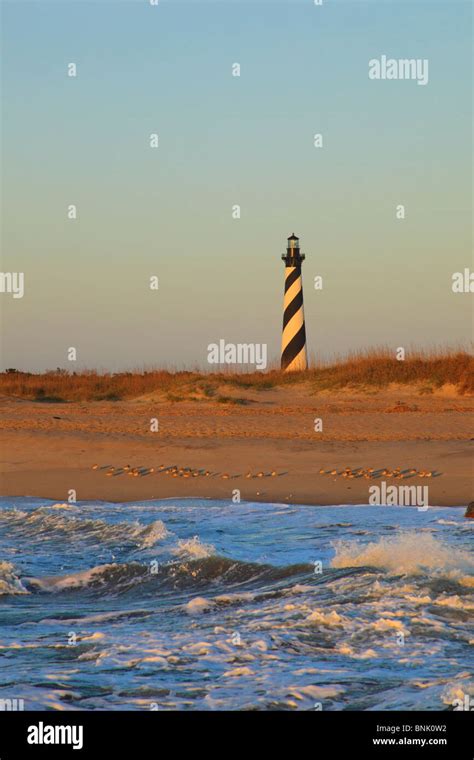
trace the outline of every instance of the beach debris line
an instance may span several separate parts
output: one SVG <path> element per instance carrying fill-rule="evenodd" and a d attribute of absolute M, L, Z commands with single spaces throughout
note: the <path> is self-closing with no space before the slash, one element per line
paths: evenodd
<path fill-rule="evenodd" d="M 334 469 L 329 469 L 319 468 L 319 474 L 323 476 L 341 477 L 347 479 L 352 479 L 363 478 L 368 480 L 373 479 L 378 479 L 384 477 L 398 479 L 405 479 L 414 477 L 425 478 L 435 477 L 441 474 L 430 470 L 418 470 L 415 468 L 410 468 L 402 469 L 401 467 L 391 468 L 354 468 L 346 467 L 342 470 Z"/>
<path fill-rule="evenodd" d="M 140 466 L 133 467 L 129 464 L 116 467 L 109 464 L 105 465 L 94 464 L 91 469 L 96 472 L 102 472 L 108 477 L 115 477 L 123 475 L 131 477 L 159 476 L 163 475 L 188 479 L 203 477 L 217 477 L 224 480 L 244 478 L 249 479 L 283 476 L 289 473 L 272 470 L 267 472 L 262 470 L 254 472 L 250 471 L 238 473 L 222 472 L 213 472 L 204 468 L 185 467 L 176 465 Z M 368 480 L 387 478 L 399 479 L 424 478 L 439 477 L 442 473 L 435 470 L 411 468 L 403 468 L 399 466 L 394 468 L 386 467 L 375 468 L 353 467 L 347 466 L 341 469 L 320 467 L 317 473 L 321 476 L 330 476 L 334 481 L 339 477 L 350 480 L 362 478 Z"/>
<path fill-rule="evenodd" d="M 164 475 L 174 477 L 180 477 L 186 479 L 204 477 L 218 477 L 221 479 L 235 479 L 244 477 L 248 479 L 280 476 L 288 473 L 284 472 L 279 472 L 272 470 L 268 472 L 260 471 L 253 473 L 249 471 L 245 473 L 240 473 L 232 474 L 228 472 L 212 472 L 204 468 L 181 467 L 175 464 L 167 466 L 163 464 L 156 466 L 146 466 L 133 467 L 128 464 L 117 467 L 110 465 L 104 465 L 94 464 L 91 468 L 93 471 L 102 472 L 108 477 L 115 477 L 123 475 L 131 477 L 141 477 L 157 475 Z"/>

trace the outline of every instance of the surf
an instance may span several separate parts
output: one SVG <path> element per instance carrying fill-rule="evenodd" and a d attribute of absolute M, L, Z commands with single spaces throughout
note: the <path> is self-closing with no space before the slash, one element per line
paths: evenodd
<path fill-rule="evenodd" d="M 429 534 L 421 535 L 417 533 L 407 532 L 402 532 L 394 537 L 384 537 L 368 543 L 364 543 L 342 540 L 334 542 L 335 555 L 332 561 L 332 567 L 338 568 L 351 567 L 371 567 L 380 568 L 397 575 L 434 573 L 439 574 L 454 572 L 474 572 L 474 557 L 466 551 L 457 551 L 454 555 L 451 547 Z"/>

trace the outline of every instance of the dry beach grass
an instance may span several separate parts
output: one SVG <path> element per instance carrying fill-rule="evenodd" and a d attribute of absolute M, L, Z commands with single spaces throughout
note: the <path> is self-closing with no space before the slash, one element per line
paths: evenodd
<path fill-rule="evenodd" d="M 474 392 L 474 357 L 465 351 L 435 350 L 429 351 L 410 351 L 405 361 L 398 361 L 389 348 L 381 348 L 315 363 L 305 372 L 285 373 L 278 369 L 240 373 L 229 370 L 225 372 L 171 371 L 160 369 L 139 370 L 114 373 L 100 373 L 94 370 L 72 372 L 62 369 L 48 371 L 40 374 L 19 372 L 12 368 L 0 374 L 0 394 L 41 401 L 93 401 L 131 399 L 150 393 L 160 393 L 169 400 L 197 400 L 201 398 L 213 398 L 225 404 L 226 397 L 217 393 L 217 387 L 261 390 L 292 385 L 309 384 L 313 392 L 351 387 L 383 388 L 395 383 L 406 385 L 422 385 L 421 391 L 428 393 L 447 384 L 455 385 L 460 395 Z M 229 403 L 237 403 L 234 397 L 229 398 Z"/>

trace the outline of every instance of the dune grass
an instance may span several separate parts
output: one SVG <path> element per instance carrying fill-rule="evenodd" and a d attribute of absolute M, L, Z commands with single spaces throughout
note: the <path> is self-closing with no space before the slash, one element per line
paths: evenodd
<path fill-rule="evenodd" d="M 233 404 L 246 403 L 246 399 L 238 399 L 219 392 L 224 387 L 264 392 L 273 388 L 305 382 L 310 384 L 314 392 L 348 387 L 381 389 L 392 383 L 417 385 L 419 393 L 428 393 L 448 383 L 456 386 L 460 394 L 474 393 L 474 357 L 466 351 L 445 349 L 426 351 L 409 351 L 404 361 L 398 361 L 390 349 L 380 348 L 372 350 L 355 352 L 344 357 L 337 357 L 331 360 L 316 362 L 305 372 L 287 373 L 275 368 L 265 371 L 235 372 L 228 369 L 222 372 L 176 371 L 156 369 L 111 373 L 86 370 L 72 373 L 62 369 L 35 374 L 10 369 L 0 374 L 0 394 L 42 402 L 93 401 L 115 401 L 134 398 L 153 393 L 162 394 L 164 399 L 171 401 L 203 400 Z"/>

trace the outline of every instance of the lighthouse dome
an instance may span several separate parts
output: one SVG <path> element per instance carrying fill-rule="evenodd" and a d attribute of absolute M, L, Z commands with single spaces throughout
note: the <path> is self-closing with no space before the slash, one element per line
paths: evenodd
<path fill-rule="evenodd" d="M 295 251 L 299 250 L 299 238 L 293 233 L 288 239 L 287 251 L 288 250 Z"/>

